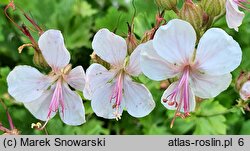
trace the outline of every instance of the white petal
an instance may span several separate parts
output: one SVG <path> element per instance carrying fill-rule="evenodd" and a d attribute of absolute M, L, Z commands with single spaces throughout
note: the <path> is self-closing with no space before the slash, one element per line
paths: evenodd
<path fill-rule="evenodd" d="M 158 54 L 169 62 L 173 64 L 178 64 L 178 65 L 189 62 L 192 58 L 195 46 L 196 39 L 196 35 L 195 31 L 190 23 L 187 22 L 179 19 L 174 19 L 170 21 L 169 21 L 167 25 L 162 26 L 157 30 L 153 40 L 153 45 Z"/>
<path fill-rule="evenodd" d="M 85 84 L 85 73 L 82 67 L 83 66 L 78 66 L 74 68 L 73 68 L 65 78 L 67 79 L 65 79 L 69 85 L 75 89 L 82 91 L 83 91 Z"/>
<path fill-rule="evenodd" d="M 194 73 L 196 74 L 192 74 L 190 78 L 190 84 L 196 96 L 200 97 L 201 98 L 212 98 L 216 96 L 228 88 L 231 82 L 232 78 L 231 74 L 217 75 L 219 76 L 199 73 Z"/>
<path fill-rule="evenodd" d="M 46 76 L 41 73 L 36 69 L 32 67 L 28 66 L 17 66 L 10 72 L 7 78 L 8 87 L 8 91 L 10 95 L 16 99 L 17 101 L 24 102 L 29 102 L 34 100 L 40 97 L 47 88 L 51 85 L 53 81 L 53 77 Z"/>
<path fill-rule="evenodd" d="M 47 90 L 37 99 L 31 102 L 25 103 L 24 104 L 25 107 L 31 112 L 33 116 L 40 120 L 45 121 L 47 120 L 48 116 L 49 108 L 53 94 L 54 90 L 55 87 L 53 85 L 53 88 L 49 90 Z M 56 114 L 56 112 L 51 112 L 50 118 L 53 118 Z"/>
<path fill-rule="evenodd" d="M 100 29 L 95 35 L 92 44 L 92 48 L 93 48 L 95 53 L 101 58 L 111 64 L 115 66 L 122 66 L 127 53 L 127 48 L 126 41 L 121 37 L 111 32 L 107 29 Z"/>
<path fill-rule="evenodd" d="M 60 31 L 58 30 L 54 30 L 50 29 L 52 30 L 48 30 L 41 35 L 38 41 L 38 44 L 41 51 L 45 59 L 52 69 L 56 71 L 61 69 L 67 65 L 69 65 L 68 64 L 70 60 L 70 55 L 64 44 L 64 39 Z"/>
<path fill-rule="evenodd" d="M 245 82 L 240 90 L 240 95 L 242 99 L 246 101 L 249 100 L 250 96 L 250 81 L 246 81 L 248 82 Z"/>
<path fill-rule="evenodd" d="M 226 20 L 229 28 L 233 28 L 237 31 L 238 31 L 238 27 L 241 25 L 244 18 L 245 14 L 239 10 L 237 3 L 236 3 L 232 0 L 227 0 L 226 5 Z"/>
<path fill-rule="evenodd" d="M 102 117 L 108 119 L 115 119 L 116 117 L 114 113 L 116 112 L 116 109 L 112 107 L 115 103 L 115 99 L 111 99 L 115 88 L 115 83 L 107 83 L 106 85 L 102 87 L 97 89 L 94 93 L 92 98 L 91 105 L 94 112 L 97 116 Z M 124 105 L 124 101 L 122 100 L 120 105 L 119 108 L 118 113 L 121 115 L 123 111 Z"/>
<path fill-rule="evenodd" d="M 147 115 L 154 109 L 155 105 L 155 103 L 151 94 L 147 88 L 142 84 L 140 84 L 130 81 L 132 80 L 128 77 L 126 77 L 124 83 L 124 99 L 126 107 L 127 112 L 132 116 L 137 117 L 143 117 Z"/>
<path fill-rule="evenodd" d="M 195 61 L 200 71 L 204 72 L 206 74 L 215 75 L 219 75 L 226 74 L 232 71 L 239 66 L 240 63 L 242 58 L 242 52 L 240 47 L 238 43 L 230 36 L 224 31 L 221 29 L 216 28 L 212 28 L 205 33 L 201 39 L 197 49 Z"/>
<path fill-rule="evenodd" d="M 147 43 L 141 44 L 141 55 L 140 57 L 141 67 L 144 74 L 151 79 L 158 81 L 174 77 L 178 72 L 178 68 L 180 68 L 176 65 L 171 64 L 157 54 L 157 53 L 153 47 L 153 45 L 152 41 L 148 41 Z"/>
<path fill-rule="evenodd" d="M 140 63 L 140 59 L 141 45 L 139 45 L 132 53 L 130 57 L 128 66 L 125 69 L 129 74 L 133 76 L 137 76 L 142 72 L 141 69 Z"/>
<path fill-rule="evenodd" d="M 63 98 L 64 104 L 64 109 L 63 113 L 62 110 L 61 106 L 59 107 L 60 115 L 61 118 L 64 123 L 70 125 L 80 125 L 84 123 L 85 123 L 85 112 L 82 100 L 80 96 L 75 92 L 70 89 L 67 84 L 64 83 L 62 87 Z"/>
<path fill-rule="evenodd" d="M 111 80 L 113 79 L 116 73 L 111 71 L 108 71 L 106 68 L 99 64 L 95 63 L 94 63 L 87 69 L 86 74 L 86 84 L 84 90 L 84 96 L 85 98 L 90 100 L 91 99 L 93 94 L 95 90 L 103 86 Z"/>
<path fill-rule="evenodd" d="M 171 106 L 167 105 L 169 104 L 165 102 L 162 100 L 167 99 L 177 86 L 178 84 L 178 82 L 175 82 L 171 84 L 164 92 L 161 98 L 161 102 L 167 109 L 171 110 L 175 110 L 178 108 L 175 105 Z M 194 93 L 192 91 L 190 87 L 189 87 L 188 91 L 189 97 L 189 112 L 191 112 L 195 110 L 195 105 L 196 105 Z M 177 103 L 180 104 L 180 101 L 183 96 L 181 95 L 183 94 L 178 93 L 177 96 Z M 182 105 L 180 109 L 181 112 L 184 112 L 184 104 L 182 101 Z"/>

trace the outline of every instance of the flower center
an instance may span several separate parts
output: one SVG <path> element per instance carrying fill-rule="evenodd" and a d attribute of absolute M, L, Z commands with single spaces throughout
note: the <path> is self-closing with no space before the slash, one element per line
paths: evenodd
<path fill-rule="evenodd" d="M 248 10 L 246 11 L 250 11 L 249 4 L 250 6 L 250 2 L 247 0 L 233 0 L 237 5 L 243 9 Z"/>
<path fill-rule="evenodd" d="M 184 71 L 181 78 L 178 83 L 174 90 L 164 99 L 163 100 L 164 103 L 168 103 L 169 106 L 174 106 L 176 109 L 176 111 L 170 127 L 172 128 L 175 120 L 178 116 L 182 118 L 184 118 L 190 115 L 189 113 L 190 109 L 189 98 L 190 97 L 189 92 L 189 81 L 190 71 L 190 67 L 189 65 L 185 67 L 184 66 Z M 181 114 L 180 111 L 183 106 L 184 112 L 184 114 Z"/>
<path fill-rule="evenodd" d="M 56 87 L 53 94 L 49 108 L 49 110 L 47 118 L 50 119 L 51 113 L 53 112 L 57 112 L 60 105 L 62 109 L 63 114 L 64 112 L 64 105 L 62 91 L 62 78 L 60 77 L 57 82 L 56 85 Z"/>
<path fill-rule="evenodd" d="M 120 105 L 122 100 L 123 90 L 123 72 L 120 72 L 118 75 L 118 81 L 117 79 L 116 84 L 111 97 L 110 99 L 110 103 L 114 98 L 115 100 L 115 104 L 112 106 L 115 111 L 113 114 L 115 115 L 116 119 L 117 120 L 121 119 L 121 114 L 119 112 Z"/>

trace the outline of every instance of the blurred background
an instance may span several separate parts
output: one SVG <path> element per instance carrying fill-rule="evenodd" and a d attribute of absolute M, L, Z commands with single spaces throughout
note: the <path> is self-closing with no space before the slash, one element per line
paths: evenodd
<path fill-rule="evenodd" d="M 243 24 L 238 32 L 228 29 L 224 17 L 212 26 L 226 30 L 228 34 L 232 35 L 236 41 L 238 41 L 243 51 L 243 58 L 241 66 L 233 73 L 234 80 L 229 88 L 214 99 L 201 101 L 197 105 L 196 112 L 191 114 L 192 116 L 185 119 L 177 118 L 174 127 L 170 130 L 170 123 L 175 111 L 167 111 L 160 102 L 160 99 L 165 87 L 165 83 L 159 82 L 153 82 L 144 76 L 140 76 L 141 81 L 149 88 L 156 102 L 156 107 L 151 114 L 143 118 L 138 119 L 131 116 L 124 112 L 121 120 L 107 120 L 96 116 L 90 108 L 90 101 L 84 99 L 84 104 L 86 112 L 86 123 L 80 126 L 75 127 L 65 125 L 58 116 L 54 117 L 47 125 L 48 134 L 141 134 L 150 135 L 154 134 L 158 135 L 185 134 L 250 134 L 250 112 L 243 114 L 240 109 L 232 109 L 237 103 L 239 96 L 234 87 L 236 78 L 242 70 L 250 71 L 250 13 L 246 11 L 246 16 Z M 106 28 L 123 37 L 127 36 L 127 22 L 131 23 L 134 10 L 131 0 L 41 0 L 16 0 L 15 4 L 34 19 L 43 30 L 50 29 L 56 29 L 61 30 L 65 40 L 66 46 L 71 54 L 71 62 L 73 66 L 82 65 L 85 71 L 90 64 L 91 44 L 94 34 L 101 28 Z M 34 66 L 32 61 L 34 50 L 25 48 L 21 54 L 18 53 L 18 47 L 26 43 L 30 43 L 29 39 L 22 34 L 4 15 L 4 8 L 8 4 L 9 0 L 0 0 L 0 97 L 8 108 L 16 128 L 23 134 L 45 134 L 45 132 L 32 129 L 30 124 L 38 122 L 22 104 L 16 102 L 8 95 L 7 90 L 6 78 L 9 72 L 17 65 L 29 65 Z M 135 27 L 134 33 L 138 39 L 142 38 L 143 34 L 154 26 L 157 7 L 153 0 L 135 0 L 136 16 L 134 21 Z M 24 24 L 31 27 L 20 10 L 13 11 L 9 9 L 8 13 L 19 25 Z M 4 108 L 0 104 L 0 121 L 4 127 L 9 128 L 8 120 Z M 164 17 L 167 21 L 177 16 L 171 11 L 167 11 Z M 37 41 L 38 33 L 30 31 Z"/>

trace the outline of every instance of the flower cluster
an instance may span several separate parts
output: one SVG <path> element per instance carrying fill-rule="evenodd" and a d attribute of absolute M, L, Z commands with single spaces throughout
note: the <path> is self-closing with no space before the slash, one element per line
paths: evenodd
<path fill-rule="evenodd" d="M 33 67 L 25 65 L 16 66 L 9 74 L 7 78 L 8 88 L 9 93 L 17 102 L 22 102 L 27 109 L 39 120 L 46 121 L 44 127 L 49 120 L 55 116 L 58 111 L 63 122 L 69 125 L 82 125 L 85 121 L 85 113 L 82 99 L 80 94 L 82 93 L 85 99 L 91 100 L 91 106 L 95 114 L 101 118 L 120 120 L 124 110 L 128 112 L 131 116 L 139 118 L 146 116 L 155 108 L 155 102 L 152 95 L 145 85 L 136 79 L 143 74 L 152 80 L 159 81 L 170 79 L 170 84 L 163 94 L 160 101 L 168 110 L 176 110 L 170 126 L 172 127 L 177 116 L 183 118 L 190 116 L 191 112 L 195 111 L 196 103 L 196 98 L 206 99 L 215 97 L 228 88 L 232 80 L 232 76 L 230 72 L 234 71 L 241 63 L 242 55 L 241 47 L 234 39 L 223 30 L 219 28 L 210 28 L 214 20 L 218 17 L 223 14 L 223 7 L 226 12 L 226 20 L 229 28 L 233 28 L 237 31 L 244 17 L 244 13 L 240 11 L 238 7 L 247 9 L 248 0 L 228 0 L 224 2 L 215 0 L 216 6 L 205 0 L 197 4 L 190 0 L 185 1 L 182 9 L 178 10 L 178 0 L 165 1 L 159 0 L 155 2 L 166 10 L 173 10 L 181 18 L 169 20 L 162 26 L 160 22 L 164 20 L 161 13 L 161 19 L 151 31 L 153 33 L 147 33 L 145 37 L 149 34 L 151 38 L 142 38 L 143 42 L 138 45 L 134 35 L 126 40 L 105 28 L 98 31 L 95 35 L 92 42 L 92 47 L 95 55 L 97 55 L 101 61 L 93 63 L 86 71 L 86 76 L 82 66 L 78 66 L 72 69 L 70 62 L 70 54 L 65 46 L 63 37 L 60 31 L 51 29 L 41 33 L 36 48 L 43 58 L 43 63 L 49 65 L 50 72 L 42 72 Z M 248 100 L 250 97 L 250 84 L 249 79 L 240 85 L 240 95 L 243 100 Z M 132 47 L 129 41 L 133 41 Z M 37 44 L 34 40 L 33 46 Z M 134 32 L 130 29 L 129 33 Z M 108 67 L 104 65 L 108 63 Z"/>

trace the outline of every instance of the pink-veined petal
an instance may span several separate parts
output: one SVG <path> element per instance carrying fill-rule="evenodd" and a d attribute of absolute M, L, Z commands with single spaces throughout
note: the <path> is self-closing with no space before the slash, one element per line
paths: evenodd
<path fill-rule="evenodd" d="M 128 72 L 127 73 L 133 76 L 137 76 L 142 72 L 141 69 L 140 63 L 140 59 L 141 45 L 139 45 L 132 53 L 130 56 L 129 62 L 127 67 L 124 69 Z"/>
<path fill-rule="evenodd" d="M 241 89 L 240 90 L 240 95 L 241 99 L 245 100 L 245 101 L 249 100 L 250 96 L 250 81 L 248 81 L 243 84 Z"/>
<path fill-rule="evenodd" d="M 74 68 L 68 73 L 70 74 L 66 75 L 65 79 L 70 86 L 77 90 L 83 91 L 85 84 L 85 74 L 84 70 L 82 66 L 78 66 Z"/>
<path fill-rule="evenodd" d="M 75 92 L 70 89 L 66 83 L 64 83 L 62 87 L 63 100 L 64 104 L 64 108 L 63 110 L 61 106 L 59 106 L 60 116 L 63 122 L 68 125 L 80 125 L 84 123 L 85 123 L 85 111 L 81 97 Z"/>
<path fill-rule="evenodd" d="M 226 3 L 226 20 L 229 28 L 232 28 L 236 30 L 237 31 L 238 31 L 238 27 L 242 24 L 242 22 L 245 16 L 245 14 L 239 10 L 237 3 L 234 2 L 234 0 L 227 0 Z"/>
<path fill-rule="evenodd" d="M 95 35 L 92 44 L 92 48 L 93 48 L 95 53 L 101 58 L 111 64 L 118 67 L 122 66 L 127 53 L 127 48 L 126 41 L 121 37 L 111 32 L 107 29 L 100 29 Z"/>
<path fill-rule="evenodd" d="M 103 86 L 111 80 L 113 79 L 116 73 L 117 72 L 109 71 L 106 68 L 99 64 L 95 63 L 94 63 L 87 69 L 86 74 L 86 83 L 83 93 L 84 91 L 84 97 L 87 99 L 91 100 L 93 94 L 95 90 Z"/>
<path fill-rule="evenodd" d="M 181 65 L 189 62 L 192 58 L 194 52 L 196 40 L 196 35 L 195 31 L 190 23 L 187 22 L 179 19 L 174 19 L 170 21 L 169 21 L 167 25 L 162 26 L 157 30 L 153 40 L 153 45 L 159 56 L 160 56 L 169 62 L 173 64 Z"/>
<path fill-rule="evenodd" d="M 164 92 L 161 98 L 161 102 L 167 109 L 172 110 L 176 110 L 177 108 L 178 107 L 174 105 L 170 106 L 167 101 L 166 103 L 164 100 L 168 97 L 170 96 L 170 95 L 178 85 L 178 82 L 175 82 L 171 84 Z M 195 110 L 195 104 L 196 106 L 195 98 L 194 94 L 190 87 L 188 87 L 188 91 L 189 99 L 188 97 L 189 103 L 189 112 L 191 112 Z M 181 97 L 182 98 L 184 97 L 179 93 L 178 92 L 176 99 L 178 104 L 180 104 Z M 184 112 L 184 104 L 183 101 L 180 109 L 180 112 Z"/>
<path fill-rule="evenodd" d="M 41 51 L 44 57 L 47 62 L 55 72 L 63 68 L 67 65 L 69 64 L 70 59 L 70 55 L 64 44 L 64 39 L 60 31 L 59 30 L 55 30 L 51 29 L 49 30 L 48 30 L 41 35 L 38 41 L 38 44 Z"/>
<path fill-rule="evenodd" d="M 136 83 L 131 80 L 130 77 L 125 77 L 124 84 L 124 100 L 122 101 L 125 101 L 126 109 L 129 114 L 134 117 L 143 117 L 147 115 L 154 109 L 155 105 L 155 103 L 151 94 L 149 90 L 142 84 Z"/>
<path fill-rule="evenodd" d="M 203 36 L 200 41 L 197 50 L 195 60 L 198 69 L 206 74 L 215 75 L 221 75 L 226 74 L 232 71 L 239 66 L 240 63 L 242 58 L 242 53 L 241 49 L 239 45 L 232 37 L 227 34 L 224 30 L 216 28 L 212 28 L 207 31 Z"/>
<path fill-rule="evenodd" d="M 48 87 L 52 84 L 53 80 L 53 77 L 46 76 L 41 73 L 36 69 L 32 67 L 21 65 L 23 66 L 18 66 L 13 69 L 9 74 L 7 78 L 8 87 L 8 91 L 10 95 L 16 99 L 17 101 L 24 102 L 30 102 L 40 97 Z"/>
<path fill-rule="evenodd" d="M 152 41 L 148 41 L 147 43 L 141 44 L 141 48 L 140 46 L 141 52 L 140 60 L 141 64 L 141 67 L 144 74 L 151 79 L 158 81 L 164 80 L 168 78 L 171 78 L 177 75 L 179 67 L 168 62 L 157 54 L 157 53 L 153 47 L 153 45 Z"/>
<path fill-rule="evenodd" d="M 116 108 L 112 107 L 116 104 L 115 99 L 112 99 L 112 96 L 115 88 L 115 84 L 113 81 L 112 83 L 108 83 L 104 85 L 105 86 L 98 88 L 94 93 L 91 102 L 91 106 L 94 112 L 97 116 L 102 117 L 108 119 L 114 119 L 116 118 L 115 114 L 116 112 Z M 122 100 L 118 110 L 118 114 L 121 115 L 123 111 L 124 105 L 125 107 L 124 100 Z"/>
<path fill-rule="evenodd" d="M 24 103 L 24 106 L 30 111 L 33 116 L 40 120 L 45 121 L 48 119 L 49 108 L 53 94 L 55 89 L 55 85 L 53 85 L 50 90 L 46 90 L 40 97 L 33 101 L 32 102 Z M 50 117 L 51 118 L 53 118 L 56 114 L 56 112 L 51 112 Z"/>
<path fill-rule="evenodd" d="M 219 76 L 213 75 L 203 74 L 199 72 L 195 73 L 190 75 L 190 84 L 196 96 L 200 97 L 201 98 L 212 98 L 216 96 L 228 88 L 231 82 L 232 78 L 231 74 L 230 73 L 222 75 L 217 75 Z"/>

